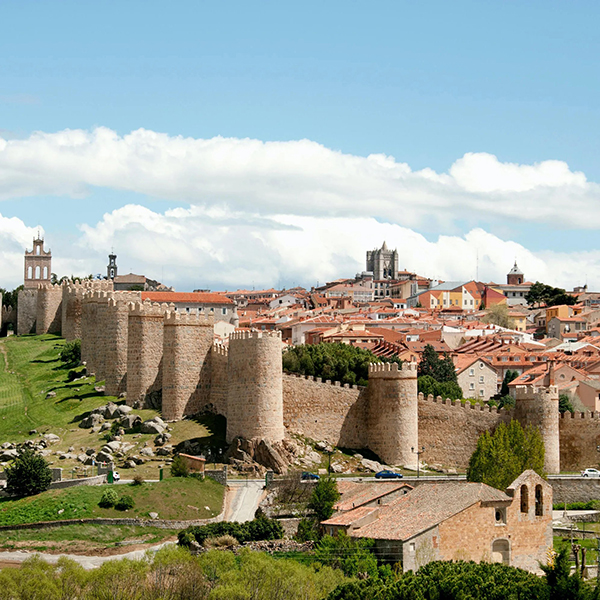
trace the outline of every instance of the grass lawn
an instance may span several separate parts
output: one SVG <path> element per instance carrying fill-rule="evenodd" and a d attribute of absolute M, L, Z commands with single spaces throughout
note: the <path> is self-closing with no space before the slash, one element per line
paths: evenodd
<path fill-rule="evenodd" d="M 28 434 L 33 428 L 40 434 L 51 432 L 60 436 L 60 442 L 50 447 L 54 453 L 58 450 L 66 452 L 72 447 L 77 454 L 90 447 L 99 450 L 106 442 L 104 435 L 79 428 L 78 424 L 84 414 L 99 406 L 119 399 L 98 393 L 93 388 L 98 384 L 92 376 L 76 382 L 68 382 L 68 370 L 59 360 L 58 356 L 65 340 L 53 335 L 30 336 L 13 336 L 0 340 L 0 444 L 6 442 L 20 442 L 37 436 Z M 176 445 L 186 440 L 203 439 L 209 445 L 221 446 L 223 442 L 223 424 L 212 416 L 194 420 L 184 420 L 171 425 L 172 443 Z M 147 479 L 158 479 L 160 467 L 165 465 L 165 457 L 157 457 L 142 465 L 122 472 L 123 478 L 132 478 L 135 473 Z M 64 468 L 63 478 L 75 476 L 74 468 L 80 475 L 86 470 L 78 461 L 60 460 L 55 455 L 45 457 L 53 466 Z M 128 454 L 137 454 L 147 442 L 152 446 L 153 434 L 126 434 L 123 439 L 136 445 Z M 161 413 L 153 410 L 135 410 L 145 420 Z M 47 392 L 53 392 L 57 396 L 46 398 Z"/>
<path fill-rule="evenodd" d="M 34 530 L 0 531 L 0 549 L 23 549 L 39 551 L 51 551 L 73 553 L 95 551 L 111 548 L 122 548 L 129 545 L 150 544 L 155 544 L 171 538 L 177 535 L 177 530 L 173 530 L 133 526 L 114 526 L 87 524 L 76 524 L 62 527 Z"/>
<path fill-rule="evenodd" d="M 15 500 L 6 498 L 0 498 L 0 525 L 10 525 L 33 522 L 67 519 L 104 517 L 111 518 L 139 517 L 147 518 L 149 512 L 157 512 L 160 519 L 180 519 L 185 520 L 211 518 L 220 513 L 223 499 L 224 487 L 208 477 L 203 481 L 193 478 L 168 478 L 161 482 L 138 485 L 127 484 L 95 486 L 85 486 L 56 490 L 50 490 L 35 496 Z M 101 508 L 97 505 L 105 489 L 110 488 L 115 490 L 119 496 L 129 495 L 134 499 L 135 507 L 127 511 L 119 511 L 113 508 Z"/>

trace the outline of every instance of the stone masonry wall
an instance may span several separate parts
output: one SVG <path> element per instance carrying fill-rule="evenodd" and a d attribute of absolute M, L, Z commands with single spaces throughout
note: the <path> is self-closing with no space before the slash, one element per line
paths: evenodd
<path fill-rule="evenodd" d="M 105 359 L 105 394 L 113 396 L 117 396 L 126 390 L 128 346 L 128 332 L 129 306 L 126 298 L 119 298 L 119 292 L 114 292 L 114 297 L 109 298 L 106 309 L 106 322 L 104 331 L 106 336 Z"/>
<path fill-rule="evenodd" d="M 91 291 L 85 295 L 82 301 L 81 343 L 81 359 L 86 365 L 88 374 L 95 373 L 95 366 L 94 362 L 96 355 L 96 350 L 98 342 L 97 312 L 99 297 Z"/>
<path fill-rule="evenodd" d="M 394 363 L 370 364 L 369 371 L 369 408 L 367 417 L 368 437 L 368 447 L 373 451 L 387 464 L 416 467 L 418 455 L 412 451 L 419 448 L 418 421 L 417 375 L 417 363 L 404 363 L 401 367 Z"/>
<path fill-rule="evenodd" d="M 168 310 L 167 304 L 160 305 L 147 302 L 142 303 L 138 302 L 131 306 L 129 317 L 128 347 L 127 358 L 127 403 L 131 406 L 138 402 L 145 406 L 147 396 L 162 396 L 162 373 L 164 317 Z"/>
<path fill-rule="evenodd" d="M 60 285 L 44 284 L 39 284 L 38 291 L 36 311 L 36 334 L 39 335 L 47 333 L 57 334 L 61 334 L 62 308 L 62 289 Z"/>
<path fill-rule="evenodd" d="M 367 401 L 367 388 L 359 388 L 355 386 L 341 385 L 337 382 L 333 384 L 329 381 L 323 383 L 321 378 L 315 378 L 283 374 L 283 414 L 284 424 L 287 431 L 304 435 L 312 439 L 325 441 L 338 446 L 358 449 L 366 447 L 367 441 L 366 419 Z"/>
<path fill-rule="evenodd" d="M 228 372 L 227 374 L 228 356 L 228 348 L 219 344 L 214 344 L 212 348 L 211 358 L 210 356 L 211 374 L 210 405 L 205 408 L 223 416 L 227 416 Z"/>
<path fill-rule="evenodd" d="M 226 438 L 228 442 L 238 436 L 250 439 L 257 438 L 273 441 L 280 441 L 284 438 L 282 381 L 282 345 L 280 332 L 241 332 L 230 334 L 229 343 L 227 421 L 227 429 Z"/>
<path fill-rule="evenodd" d="M 600 454 L 596 449 L 600 444 L 600 413 L 582 412 L 573 413 L 567 412 L 561 415 L 559 421 L 560 443 L 560 463 L 562 471 L 578 471 L 590 467 L 599 468 Z"/>
<path fill-rule="evenodd" d="M 168 313 L 164 320 L 162 410 L 163 418 L 168 421 L 179 420 L 186 414 L 193 414 L 210 402 L 210 367 L 208 358 L 213 344 L 213 320 L 202 315 L 192 314 Z"/>
<path fill-rule="evenodd" d="M 466 468 L 470 457 L 476 448 L 478 438 L 480 434 L 487 430 L 492 430 L 501 422 L 510 422 L 511 412 L 493 407 L 485 407 L 467 402 L 444 400 L 430 396 L 426 399 L 419 393 L 419 446 L 425 446 L 425 452 L 420 459 L 429 464 L 439 464 L 451 467 Z"/>
<path fill-rule="evenodd" d="M 26 334 L 35 333 L 36 329 L 37 307 L 37 289 L 30 289 L 26 290 L 20 290 L 18 296 L 17 323 L 17 331 L 18 335 L 22 335 Z"/>
<path fill-rule="evenodd" d="M 81 339 L 82 333 L 81 334 L 82 305 L 83 297 L 85 292 L 83 288 L 70 285 L 65 285 L 62 289 L 62 314 L 61 316 L 62 322 L 61 326 L 62 334 L 66 341 L 72 341 L 76 339 Z"/>

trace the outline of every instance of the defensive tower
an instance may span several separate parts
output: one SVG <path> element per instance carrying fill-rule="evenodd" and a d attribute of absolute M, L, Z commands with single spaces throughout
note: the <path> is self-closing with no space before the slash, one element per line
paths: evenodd
<path fill-rule="evenodd" d="M 281 441 L 284 437 L 283 411 L 282 368 L 282 349 L 281 332 L 240 332 L 231 334 L 229 340 L 227 419 L 227 432 L 226 436 L 228 443 L 238 436 L 248 439 L 257 438 L 273 441 Z"/>
<path fill-rule="evenodd" d="M 209 357 L 213 342 L 213 333 L 214 319 L 200 314 L 183 314 L 176 312 L 168 312 L 164 318 L 162 408 L 163 418 L 168 421 L 180 420 L 185 414 L 192 414 L 210 402 L 210 370 Z"/>
<path fill-rule="evenodd" d="M 62 314 L 62 310 L 61 306 L 62 300 L 62 290 L 61 286 L 48 283 L 38 284 L 36 307 L 36 334 L 39 335 L 48 333 L 61 334 Z"/>
<path fill-rule="evenodd" d="M 130 305 L 129 321 L 127 365 L 127 402 L 129 406 L 138 402 L 143 406 L 159 409 L 162 405 L 162 373 L 164 317 L 169 309 L 167 304 L 156 304 L 149 302 L 137 302 Z"/>
<path fill-rule="evenodd" d="M 417 364 L 404 362 L 400 368 L 397 363 L 370 364 L 369 369 L 368 426 L 369 448 L 379 455 L 387 464 L 416 467 L 418 454 L 413 453 L 412 448 L 418 450 L 418 413 Z"/>
<path fill-rule="evenodd" d="M 559 407 L 559 395 L 557 385 L 539 386 L 516 386 L 516 395 L 515 416 L 523 426 L 532 425 L 539 429 L 544 443 L 545 450 L 544 471 L 549 474 L 560 474 Z"/>

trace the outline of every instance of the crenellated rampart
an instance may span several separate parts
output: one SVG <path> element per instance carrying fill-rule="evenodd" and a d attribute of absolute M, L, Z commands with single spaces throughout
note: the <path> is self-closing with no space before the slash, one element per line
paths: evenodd
<path fill-rule="evenodd" d="M 60 285 L 46 284 L 39 284 L 37 289 L 36 312 L 36 334 L 40 335 L 48 333 L 55 334 L 61 334 L 62 305 L 62 289 Z"/>
<path fill-rule="evenodd" d="M 593 412 L 589 412 L 561 413 L 559 421 L 560 443 L 560 463 L 562 471 L 575 471 L 589 467 L 596 467 L 600 458 L 598 450 L 600 443 L 600 412 Z"/>
<path fill-rule="evenodd" d="M 197 313 L 183 314 L 176 312 L 169 312 L 164 316 L 163 360 L 162 413 L 165 420 L 172 421 L 181 419 L 184 415 L 197 413 L 201 407 L 210 403 L 210 364 L 209 357 L 213 342 L 214 319 Z"/>
<path fill-rule="evenodd" d="M 211 372 L 210 404 L 203 408 L 207 410 L 223 415 L 227 415 L 228 376 L 228 364 L 229 356 L 228 347 L 219 343 L 213 344 L 210 358 Z"/>

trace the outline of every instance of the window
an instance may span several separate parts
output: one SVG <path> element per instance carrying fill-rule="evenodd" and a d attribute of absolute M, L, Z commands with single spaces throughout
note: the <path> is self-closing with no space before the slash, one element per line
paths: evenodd
<path fill-rule="evenodd" d="M 409 543 L 409 552 L 414 553 L 416 549 L 416 546 L 414 542 L 410 542 L 412 543 Z"/>
<path fill-rule="evenodd" d="M 32 267 L 30 265 L 27 270 L 27 279 L 32 279 L 32 275 L 33 275 L 32 271 Z"/>
<path fill-rule="evenodd" d="M 40 268 L 41 267 L 37 266 L 35 268 L 35 279 L 40 279 Z"/>
<path fill-rule="evenodd" d="M 539 483 L 535 488 L 535 516 L 543 516 L 543 492 L 542 487 Z"/>
<path fill-rule="evenodd" d="M 483 361 L 482 363 L 481 361 L 479 364 L 480 369 L 483 369 L 484 365 Z"/>
<path fill-rule="evenodd" d="M 485 394 L 484 389 L 480 389 L 479 392 L 480 397 L 484 397 Z"/>
<path fill-rule="evenodd" d="M 475 385 L 472 381 L 469 385 L 469 389 L 472 390 L 476 389 L 475 388 Z"/>
<path fill-rule="evenodd" d="M 520 489 L 520 509 L 522 513 L 529 513 L 529 504 L 528 489 L 526 485 L 522 485 Z"/>
<path fill-rule="evenodd" d="M 48 279 L 48 267 L 44 267 L 43 270 L 43 279 Z"/>
<path fill-rule="evenodd" d="M 227 315 L 227 308 L 222 308 L 221 311 L 222 311 L 222 315 Z"/>
<path fill-rule="evenodd" d="M 495 509 L 495 521 L 497 525 L 505 525 L 506 523 L 506 508 L 502 507 L 500 507 Z"/>
<path fill-rule="evenodd" d="M 474 376 L 475 372 L 475 371 L 472 367 L 469 371 L 469 376 Z"/>
<path fill-rule="evenodd" d="M 482 383 L 484 383 L 484 377 L 482 374 L 479 378 L 479 382 Z"/>

